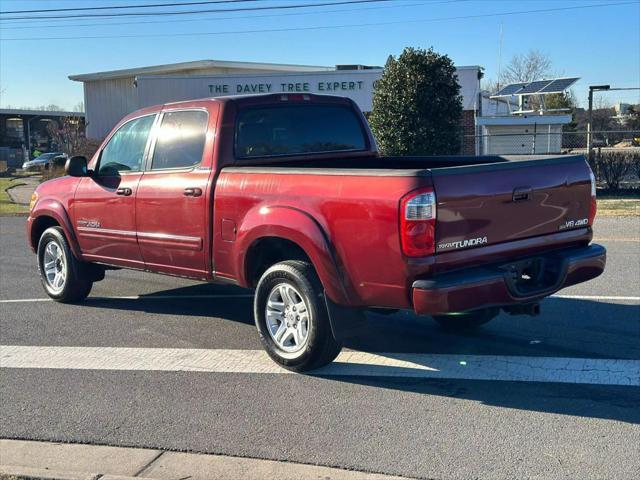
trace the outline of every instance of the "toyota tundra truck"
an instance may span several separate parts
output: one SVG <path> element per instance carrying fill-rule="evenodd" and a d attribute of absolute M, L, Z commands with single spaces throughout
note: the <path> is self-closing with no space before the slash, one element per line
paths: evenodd
<path fill-rule="evenodd" d="M 467 156 L 381 157 L 363 114 L 350 98 L 305 94 L 270 94 L 184 101 L 142 109 L 127 116 L 109 134 L 91 160 L 76 155 L 67 161 L 66 176 L 42 183 L 33 194 L 28 221 L 28 242 L 36 255 L 41 281 L 48 296 L 59 302 L 80 302 L 89 295 L 93 283 L 103 279 L 107 270 L 127 268 L 254 289 L 254 318 L 263 346 L 276 363 L 297 372 L 326 365 L 337 356 L 346 337 L 366 330 L 366 309 L 389 313 L 403 308 L 431 317 L 447 328 L 470 328 L 488 322 L 502 310 L 512 314 L 537 314 L 540 300 L 563 288 L 598 277 L 605 268 L 605 248 L 591 242 L 596 206 L 594 177 L 583 156 Z"/>

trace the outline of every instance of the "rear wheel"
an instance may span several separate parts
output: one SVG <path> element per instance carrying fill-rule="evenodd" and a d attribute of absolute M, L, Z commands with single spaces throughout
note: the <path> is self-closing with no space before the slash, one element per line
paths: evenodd
<path fill-rule="evenodd" d="M 71 251 L 61 227 L 49 227 L 41 236 L 38 246 L 38 264 L 41 282 L 46 292 L 53 300 L 61 302 L 76 302 L 84 300 L 90 292 L 93 284 L 90 266 L 76 260 Z"/>
<path fill-rule="evenodd" d="M 327 364 L 334 360 L 340 351 L 342 346 L 334 337 L 332 333 L 322 287 L 312 266 L 307 262 L 297 260 L 281 262 L 269 268 L 262 276 L 256 289 L 254 304 L 254 316 L 263 346 L 272 359 L 287 369 L 299 372 L 315 369 Z"/>
<path fill-rule="evenodd" d="M 458 331 L 471 330 L 479 327 L 487 323 L 497 316 L 500 310 L 496 308 L 489 308 L 470 312 L 445 315 L 433 316 L 433 319 L 443 328 L 450 331 Z"/>

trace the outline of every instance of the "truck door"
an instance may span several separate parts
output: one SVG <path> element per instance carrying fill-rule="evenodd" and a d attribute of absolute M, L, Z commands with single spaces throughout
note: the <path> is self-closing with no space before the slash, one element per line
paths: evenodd
<path fill-rule="evenodd" d="M 149 135 L 157 115 L 151 114 L 132 119 L 121 126 L 114 134 L 99 154 L 98 161 L 91 177 L 82 178 L 75 194 L 72 210 L 81 250 L 84 256 L 89 260 L 140 268 L 144 267 L 136 235 L 135 209 L 136 195 L 149 145 Z"/>
<path fill-rule="evenodd" d="M 146 170 L 140 180 L 136 202 L 136 218 L 138 241 L 143 259 L 147 268 L 153 271 L 206 279 L 208 262 L 207 234 L 211 213 L 207 207 L 210 202 L 208 185 L 211 174 L 210 158 L 205 158 L 204 152 L 211 154 L 212 136 L 207 146 L 207 136 L 209 113 L 203 109 L 175 110 L 163 111 L 156 130 L 155 141 L 151 148 Z"/>

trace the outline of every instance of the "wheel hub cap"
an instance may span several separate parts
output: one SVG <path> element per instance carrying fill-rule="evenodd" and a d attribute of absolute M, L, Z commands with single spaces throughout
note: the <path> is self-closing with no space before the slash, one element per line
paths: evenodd
<path fill-rule="evenodd" d="M 55 292 L 59 292 L 64 288 L 66 277 L 66 266 L 63 249 L 54 241 L 51 241 L 45 246 L 42 269 L 44 273 L 44 278 L 49 288 Z"/>
<path fill-rule="evenodd" d="M 271 291 L 268 297 L 266 311 L 266 323 L 269 334 L 279 348 L 289 353 L 297 352 L 306 346 L 309 333 L 309 316 L 307 306 L 302 296 L 295 287 L 287 283 L 282 283 L 275 286 Z"/>

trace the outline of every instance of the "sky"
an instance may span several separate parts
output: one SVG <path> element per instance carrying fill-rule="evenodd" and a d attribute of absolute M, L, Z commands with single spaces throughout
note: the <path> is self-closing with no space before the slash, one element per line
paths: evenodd
<path fill-rule="evenodd" d="M 205 59 L 321 65 L 352 64 L 383 65 L 390 54 L 397 55 L 406 47 L 434 48 L 437 52 L 449 55 L 457 65 L 481 65 L 485 70 L 485 79 L 496 78 L 499 70 L 515 55 L 535 49 L 551 57 L 556 75 L 582 77 L 573 89 L 579 104 L 586 107 L 588 85 L 609 84 L 613 87 L 640 87 L 640 0 L 369 0 L 363 3 L 289 9 L 146 17 L 137 16 L 31 20 L 5 20 L 11 16 L 32 17 L 36 14 L 0 14 L 0 107 L 28 107 L 53 104 L 72 110 L 83 98 L 82 84 L 68 79 L 67 75 Z M 171 3 L 182 3 L 188 0 L 0 0 L 0 11 Z M 258 0 L 247 2 L 123 10 L 119 12 L 145 12 L 203 10 L 331 3 L 342 0 Z M 602 93 L 599 97 L 610 106 L 617 102 L 640 103 L 640 90 Z M 105 13 L 101 11 L 41 13 L 37 15 L 72 15 Z"/>

